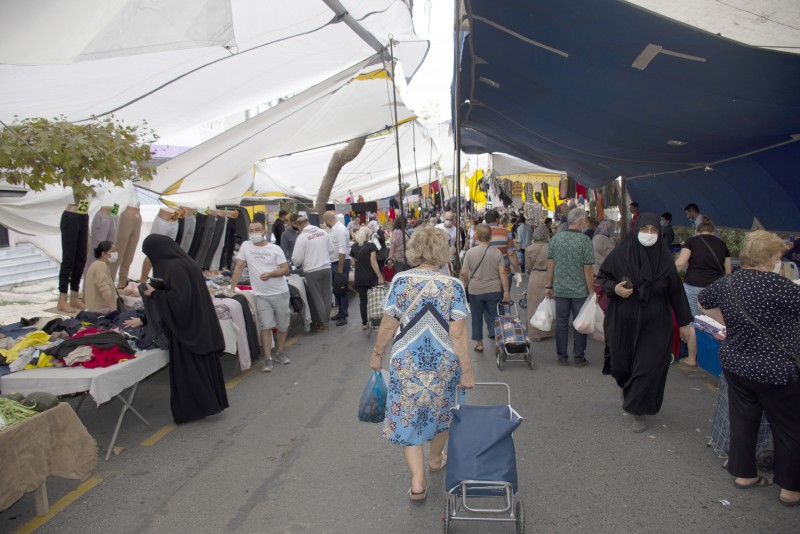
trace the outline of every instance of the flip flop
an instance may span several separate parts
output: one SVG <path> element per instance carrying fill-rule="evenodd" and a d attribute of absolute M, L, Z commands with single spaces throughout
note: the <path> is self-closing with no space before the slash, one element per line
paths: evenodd
<path fill-rule="evenodd" d="M 781 505 L 788 507 L 793 507 L 800 506 L 800 499 L 793 500 L 785 499 L 779 496 L 779 501 Z"/>
<path fill-rule="evenodd" d="M 446 465 L 447 461 L 447 454 L 446 452 L 442 454 L 442 460 L 441 465 L 437 468 L 433 468 L 429 466 L 429 471 L 432 472 L 439 472 L 443 470 Z"/>
<path fill-rule="evenodd" d="M 771 486 L 773 483 L 764 477 L 759 475 L 756 481 L 754 482 L 744 484 L 734 481 L 735 487 L 739 489 L 750 489 L 756 487 L 764 487 Z"/>
<path fill-rule="evenodd" d="M 483 352 L 484 349 L 483 345 L 478 346 L 477 344 L 474 348 L 475 351 L 478 352 Z"/>
<path fill-rule="evenodd" d="M 425 499 L 427 495 L 427 493 L 428 489 L 427 484 L 423 492 L 419 493 L 414 493 L 411 487 L 408 490 L 408 495 L 411 501 L 421 501 Z"/>

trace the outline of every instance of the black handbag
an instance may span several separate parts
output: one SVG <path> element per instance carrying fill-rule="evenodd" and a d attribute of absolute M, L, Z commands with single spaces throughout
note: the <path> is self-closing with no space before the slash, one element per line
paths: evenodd
<path fill-rule="evenodd" d="M 334 276 L 333 283 L 333 293 L 340 296 L 346 294 L 348 289 L 349 280 L 347 275 L 343 272 L 336 272 Z"/>

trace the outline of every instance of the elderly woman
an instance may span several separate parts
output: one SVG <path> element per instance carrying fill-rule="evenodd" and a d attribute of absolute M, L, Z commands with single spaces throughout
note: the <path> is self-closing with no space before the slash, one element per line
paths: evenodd
<path fill-rule="evenodd" d="M 94 261 L 89 267 L 85 275 L 84 288 L 84 299 L 87 311 L 101 313 L 108 313 L 117 309 L 117 300 L 118 296 L 110 270 L 108 265 L 118 262 L 118 255 L 115 245 L 109 241 L 101 241 L 93 251 L 94 257 L 99 261 Z"/>
<path fill-rule="evenodd" d="M 764 231 L 754 231 L 747 236 L 739 254 L 742 269 L 715 281 L 700 292 L 698 298 L 702 311 L 727 325 L 727 335 L 719 350 L 719 357 L 729 389 L 730 441 L 728 472 L 736 478 L 733 484 L 742 489 L 771 485 L 769 481 L 757 474 L 755 447 L 762 411 L 766 413 L 773 434 L 775 456 L 774 481 L 781 489 L 779 497 L 781 504 L 788 506 L 800 506 L 800 359 L 800 287 L 775 272 L 786 246 L 777 235 Z"/>
<path fill-rule="evenodd" d="M 696 227 L 697 234 L 686 241 L 682 248 L 676 261 L 676 265 L 679 271 L 686 271 L 683 285 L 693 317 L 701 314 L 696 297 L 700 291 L 718 279 L 732 272 L 730 253 L 724 241 L 714 236 L 715 226 L 708 217 L 702 216 Z M 696 334 L 693 328 L 688 344 L 688 356 L 682 363 L 691 366 L 697 366 L 697 347 Z"/>
<path fill-rule="evenodd" d="M 407 258 L 416 268 L 397 274 L 393 280 L 385 306 L 385 311 L 370 362 L 372 370 L 381 370 L 385 348 L 393 338 L 389 367 L 389 381 L 386 416 L 383 431 L 384 437 L 401 446 L 411 477 L 408 495 L 412 501 L 425 500 L 428 486 L 424 462 L 424 443 L 430 442 L 428 469 L 435 472 L 443 469 L 446 459 L 443 454 L 452 418 L 451 407 L 455 406 L 457 387 L 472 388 L 474 383 L 466 331 L 466 318 L 469 312 L 466 292 L 460 280 L 439 273 L 439 269 L 450 260 L 446 234 L 434 228 L 422 227 L 416 230 L 408 245 Z"/>
<path fill-rule="evenodd" d="M 539 224 L 533 232 L 532 242 L 525 250 L 525 267 L 529 275 L 527 289 L 528 310 L 532 313 L 536 310 L 545 297 L 548 243 L 550 239 L 550 230 L 545 224 Z M 537 341 L 554 336 L 554 331 L 542 331 L 528 324 L 528 335 L 531 340 Z"/>
<path fill-rule="evenodd" d="M 404 250 L 410 240 L 411 236 L 407 228 L 407 223 L 405 218 L 401 216 L 395 220 L 393 229 L 390 235 L 390 250 L 388 260 L 392 261 L 397 272 L 405 271 L 408 267 L 406 254 Z"/>
<path fill-rule="evenodd" d="M 597 276 L 600 267 L 610 253 L 615 248 L 615 243 L 613 239 L 614 227 L 614 221 L 607 219 L 603 219 L 598 225 L 592 239 L 595 261 L 593 268 L 594 275 Z"/>
<path fill-rule="evenodd" d="M 494 335 L 494 324 L 497 317 L 497 305 L 501 300 L 510 301 L 509 285 L 502 254 L 498 248 L 488 245 L 491 238 L 491 229 L 488 225 L 480 224 L 476 230 L 478 245 L 470 249 L 466 253 L 460 275 L 465 284 L 472 309 L 472 338 L 476 343 L 474 350 L 478 352 L 483 352 L 483 321 L 485 320 L 490 337 Z"/>
<path fill-rule="evenodd" d="M 646 416 L 657 414 L 662 404 L 670 359 L 670 349 L 673 337 L 672 315 L 670 309 L 674 310 L 679 324 L 681 338 L 689 339 L 689 324 L 692 320 L 687 300 L 671 254 L 660 235 L 658 215 L 646 212 L 637 217 L 634 229 L 608 256 L 599 270 L 597 279 L 610 300 L 604 322 L 604 331 L 611 357 L 611 374 L 623 391 L 623 409 L 633 416 L 632 429 L 635 433 L 643 432 L 647 427 Z"/>
<path fill-rule="evenodd" d="M 382 285 L 384 281 L 376 256 L 378 247 L 370 240 L 371 232 L 368 227 L 361 227 L 355 234 L 355 244 L 351 247 L 350 255 L 355 263 L 354 286 L 358 292 L 362 325 L 363 330 L 368 330 L 367 303 L 369 289 L 378 285 Z"/>

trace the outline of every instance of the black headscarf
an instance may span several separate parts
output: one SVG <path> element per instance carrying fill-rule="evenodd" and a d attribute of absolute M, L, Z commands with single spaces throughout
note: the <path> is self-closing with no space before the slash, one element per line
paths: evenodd
<path fill-rule="evenodd" d="M 643 246 L 638 239 L 638 235 L 643 226 L 652 225 L 659 229 L 659 217 L 653 213 L 642 213 L 636 220 L 635 227 L 611 253 L 601 268 L 605 268 L 607 262 L 609 265 L 607 271 L 619 274 L 628 277 L 637 293 L 640 302 L 647 302 L 653 282 L 669 275 L 675 268 L 673 257 L 658 231 L 657 242 L 649 247 Z"/>
<path fill-rule="evenodd" d="M 152 296 L 163 321 L 171 334 L 189 351 L 199 354 L 205 354 L 221 351 L 224 347 L 224 340 L 219 322 L 202 273 L 196 262 L 173 240 L 166 236 L 151 233 L 143 242 L 142 250 L 151 261 L 155 277 L 163 279 L 166 289 L 155 291 Z"/>

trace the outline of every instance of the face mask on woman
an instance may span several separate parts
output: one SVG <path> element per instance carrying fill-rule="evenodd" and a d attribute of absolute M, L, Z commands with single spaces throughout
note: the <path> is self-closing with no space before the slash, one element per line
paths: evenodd
<path fill-rule="evenodd" d="M 653 234 L 642 232 L 638 232 L 638 239 L 641 244 L 646 247 L 650 247 L 656 243 L 658 238 L 658 234 Z"/>
<path fill-rule="evenodd" d="M 118 252 L 116 251 L 109 253 L 109 257 L 108 259 L 109 263 L 116 263 L 118 260 Z"/>
<path fill-rule="evenodd" d="M 780 273 L 782 268 L 782 261 L 778 260 L 775 264 L 773 270 L 774 273 Z"/>
<path fill-rule="evenodd" d="M 663 219 L 660 219 L 660 226 L 662 227 L 666 227 L 667 225 L 667 221 Z"/>
<path fill-rule="evenodd" d="M 260 243 L 260 242 L 264 241 L 264 236 L 261 234 L 250 234 L 249 237 L 250 241 L 256 244 Z"/>

